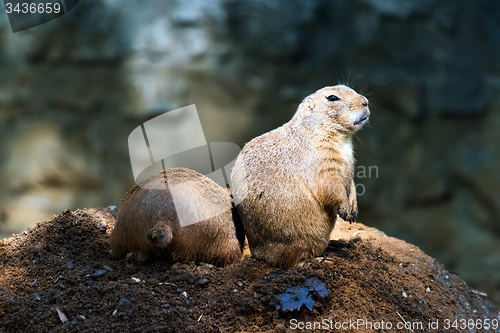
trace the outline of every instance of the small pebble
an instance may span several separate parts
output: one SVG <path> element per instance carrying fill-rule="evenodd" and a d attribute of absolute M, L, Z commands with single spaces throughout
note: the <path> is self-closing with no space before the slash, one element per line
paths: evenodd
<path fill-rule="evenodd" d="M 141 280 L 139 278 L 133 277 L 129 280 L 129 284 L 136 284 L 141 282 Z"/>
<path fill-rule="evenodd" d="M 196 283 L 197 285 L 204 286 L 208 285 L 209 281 L 208 279 L 204 278 L 199 280 Z"/>
<path fill-rule="evenodd" d="M 147 276 L 146 275 L 141 273 L 136 273 L 138 274 L 134 274 L 133 277 L 138 279 L 142 281 L 146 281 L 147 280 Z"/>
<path fill-rule="evenodd" d="M 106 274 L 108 272 L 105 270 L 100 270 L 96 271 L 93 275 L 93 277 L 100 277 Z"/>
<path fill-rule="evenodd" d="M 70 270 L 74 269 L 74 264 L 70 261 L 65 264 L 66 268 Z"/>

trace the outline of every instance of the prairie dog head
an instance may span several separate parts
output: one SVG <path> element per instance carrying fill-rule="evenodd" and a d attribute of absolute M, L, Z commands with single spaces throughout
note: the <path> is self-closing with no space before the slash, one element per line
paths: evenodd
<path fill-rule="evenodd" d="M 305 98 L 299 107 L 297 114 L 310 123 L 312 119 L 317 123 L 345 132 L 352 134 L 358 130 L 368 121 L 370 113 L 368 106 L 368 99 L 347 86 L 341 85 L 335 85 L 337 86 L 325 87 L 319 90 Z"/>

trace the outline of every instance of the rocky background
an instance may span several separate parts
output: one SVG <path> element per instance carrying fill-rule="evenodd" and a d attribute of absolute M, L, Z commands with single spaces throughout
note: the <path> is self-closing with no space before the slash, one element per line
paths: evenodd
<path fill-rule="evenodd" d="M 434 0 L 416 1 L 378 0 L 335 1 L 321 0 L 294 2 L 282 0 L 265 1 L 233 0 L 148 1 L 86 0 L 65 16 L 35 28 L 13 34 L 5 11 L 0 12 L 0 229 L 5 237 L 67 208 L 118 205 L 125 191 L 134 183 L 128 153 L 127 134 L 146 120 L 176 108 L 196 103 L 207 140 L 243 143 L 289 120 L 301 99 L 321 87 L 348 81 L 358 91 L 364 90 L 371 102 L 372 117 L 369 125 L 358 134 L 355 144 L 358 162 L 357 177 L 360 206 L 360 222 L 417 245 L 472 285 L 500 304 L 500 150 L 500 2 L 486 0 L 470 1 Z"/>

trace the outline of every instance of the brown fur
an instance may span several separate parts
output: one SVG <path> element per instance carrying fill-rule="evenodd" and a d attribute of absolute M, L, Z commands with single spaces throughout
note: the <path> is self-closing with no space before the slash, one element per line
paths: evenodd
<path fill-rule="evenodd" d="M 231 199 L 226 190 L 205 176 L 195 171 L 184 168 L 166 169 L 129 190 L 122 201 L 118 214 L 116 225 L 111 235 L 111 256 L 115 259 L 122 259 L 130 252 L 137 252 L 141 251 L 149 255 L 164 257 L 173 261 L 198 261 L 223 266 L 237 262 L 241 259 L 242 247 L 238 239 L 231 211 Z M 192 214 L 218 212 L 221 207 L 230 207 L 223 213 L 200 222 L 181 227 L 169 187 L 182 183 L 181 202 L 193 209 Z M 201 194 L 205 200 L 197 200 L 196 192 Z"/>
<path fill-rule="evenodd" d="M 354 160 L 351 140 L 352 136 L 366 121 L 369 115 L 368 100 L 346 86 L 340 85 L 332 87 L 326 87 L 305 98 L 292 119 L 281 127 L 256 138 L 246 144 L 236 162 L 231 176 L 233 194 L 241 216 L 252 255 L 274 265 L 292 266 L 304 259 L 321 254 L 327 246 L 330 233 L 334 226 L 337 214 L 351 222 L 357 217 L 357 204 L 355 186 L 353 179 Z M 332 95 L 338 96 L 339 100 L 331 101 L 326 98 Z"/>

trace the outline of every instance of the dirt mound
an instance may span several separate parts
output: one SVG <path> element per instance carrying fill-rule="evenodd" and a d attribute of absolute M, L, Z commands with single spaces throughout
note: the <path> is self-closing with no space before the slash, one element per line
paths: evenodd
<path fill-rule="evenodd" d="M 110 260 L 108 240 L 115 221 L 113 212 L 107 208 L 67 211 L 0 243 L 0 331 L 11 332 L 79 331 L 94 332 L 115 332 L 119 331 L 158 332 L 181 331 L 198 332 L 259 331 L 289 331 L 295 328 L 338 329 L 347 332 L 411 331 L 416 332 L 475 332 L 489 326 L 489 332 L 498 332 L 500 313 L 483 294 L 470 288 L 458 277 L 413 246 L 358 223 L 350 225 L 342 221 L 337 223 L 331 238 L 342 240 L 332 242 L 324 257 L 313 258 L 297 268 L 277 269 L 248 257 L 241 263 L 223 269 L 197 263 L 179 263 L 172 265 L 159 261 L 140 262 L 134 254 L 121 261 Z M 283 308 L 299 308 L 284 312 Z M 399 330 L 404 325 L 412 328 Z"/>

